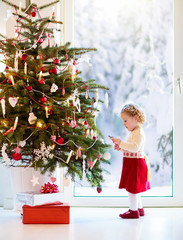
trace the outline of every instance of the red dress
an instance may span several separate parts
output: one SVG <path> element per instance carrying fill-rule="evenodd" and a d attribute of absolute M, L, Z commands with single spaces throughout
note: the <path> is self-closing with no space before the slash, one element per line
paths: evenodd
<path fill-rule="evenodd" d="M 123 157 L 123 165 L 121 177 L 119 187 L 120 189 L 124 188 L 129 192 L 135 194 L 142 192 L 144 192 L 149 189 L 150 189 L 150 184 L 148 180 L 148 170 L 146 162 L 144 158 L 133 158 Z"/>

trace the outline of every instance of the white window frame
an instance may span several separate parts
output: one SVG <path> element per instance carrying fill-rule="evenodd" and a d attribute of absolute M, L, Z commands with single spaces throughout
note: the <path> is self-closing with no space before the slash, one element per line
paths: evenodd
<path fill-rule="evenodd" d="M 183 30 L 182 26 L 183 18 L 182 11 L 183 13 L 183 1 L 179 0 L 174 0 L 174 15 L 174 47 L 173 54 L 174 58 L 172 59 L 174 66 L 173 77 L 174 81 L 173 88 L 173 120 L 174 124 L 173 131 L 173 197 L 144 197 L 143 202 L 144 206 L 148 207 L 169 206 L 183 206 L 183 189 L 182 185 L 183 181 L 183 155 L 182 148 L 183 130 L 183 93 L 180 95 L 179 87 L 177 82 L 177 78 L 180 78 L 181 85 L 183 86 L 182 82 L 183 80 L 183 65 L 182 67 L 183 59 Z M 128 198 L 126 197 L 73 197 L 73 188 L 74 186 L 72 182 L 69 187 L 65 187 L 65 200 L 70 203 L 71 206 L 97 206 L 124 207 L 128 206 Z M 74 39 L 74 0 L 65 0 L 65 17 L 64 21 L 65 27 L 65 42 L 71 42 L 73 47 Z"/>

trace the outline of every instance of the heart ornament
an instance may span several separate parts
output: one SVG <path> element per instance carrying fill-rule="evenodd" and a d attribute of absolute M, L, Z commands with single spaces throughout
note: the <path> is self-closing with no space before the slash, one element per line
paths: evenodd
<path fill-rule="evenodd" d="M 50 179 L 53 184 L 56 180 L 56 178 L 55 177 L 51 177 Z"/>
<path fill-rule="evenodd" d="M 18 101 L 18 98 L 16 97 L 9 97 L 9 99 L 8 99 L 11 106 L 14 107 L 15 107 Z"/>

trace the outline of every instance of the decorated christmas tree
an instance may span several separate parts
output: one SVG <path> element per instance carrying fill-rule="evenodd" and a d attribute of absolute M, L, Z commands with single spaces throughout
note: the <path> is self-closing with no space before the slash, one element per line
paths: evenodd
<path fill-rule="evenodd" d="M 90 185 L 100 187 L 103 180 L 103 163 L 109 164 L 109 160 L 105 155 L 106 150 L 110 146 L 105 144 L 101 133 L 95 123 L 98 102 L 104 102 L 98 98 L 99 89 L 108 90 L 105 86 L 97 84 L 94 79 L 86 80 L 82 80 L 78 65 L 82 64 L 85 54 L 96 49 L 86 48 L 72 48 L 70 43 L 61 44 L 59 45 L 54 43 L 54 39 L 55 31 L 59 31 L 54 25 L 63 24 L 55 19 L 54 10 L 48 18 L 41 18 L 40 10 L 51 6 L 60 1 L 49 2 L 50 4 L 39 6 L 29 0 L 26 0 L 25 9 L 5 0 L 1 0 L 16 9 L 13 14 L 16 18 L 15 34 L 15 38 L 7 38 L 1 34 L 0 47 L 1 54 L 4 56 L 5 70 L 1 72 L 0 81 L 0 97 L 1 101 L 0 116 L 0 141 L 2 148 L 1 154 L 2 156 L 1 162 L 7 166 L 12 167 L 18 166 L 27 167 L 33 167 L 40 170 L 42 173 L 49 172 L 53 172 L 57 166 L 67 168 L 67 173 L 74 180 L 76 176 L 81 179 L 86 178 Z M 108 105 L 107 92 L 105 94 L 105 104 Z"/>

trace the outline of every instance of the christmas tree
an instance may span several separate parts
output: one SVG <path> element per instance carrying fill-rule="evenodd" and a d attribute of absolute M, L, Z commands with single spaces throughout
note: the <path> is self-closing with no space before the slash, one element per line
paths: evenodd
<path fill-rule="evenodd" d="M 90 48 L 73 48 L 70 43 L 58 45 L 50 42 L 54 39 L 54 31 L 59 31 L 54 25 L 63 24 L 59 21 L 56 21 L 53 10 L 49 18 L 41 18 L 40 10 L 51 6 L 60 1 L 49 2 L 50 4 L 39 6 L 29 0 L 26 0 L 26 8 L 21 8 L 21 6 L 17 6 L 6 0 L 1 0 L 16 9 L 13 15 L 16 17 L 15 38 L 7 38 L 1 34 L 0 46 L 1 52 L 4 56 L 5 70 L 1 73 L 0 80 L 1 86 L 0 97 L 1 101 L 0 116 L 0 141 L 2 148 L 2 163 L 8 166 L 12 167 L 16 166 L 31 167 L 38 169 L 43 173 L 48 172 L 53 172 L 57 166 L 67 168 L 67 173 L 74 180 L 76 176 L 81 179 L 86 178 L 90 185 L 100 187 L 103 181 L 103 163 L 109 164 L 109 160 L 105 156 L 106 149 L 110 146 L 105 144 L 101 133 L 95 123 L 95 116 L 98 111 L 97 102 L 104 102 L 98 98 L 98 89 L 109 90 L 105 86 L 97 84 L 94 79 L 86 80 L 81 79 L 81 73 L 78 69 L 83 59 L 84 54 L 88 52 L 97 50 Z M 108 101 L 106 92 L 105 104 Z"/>

